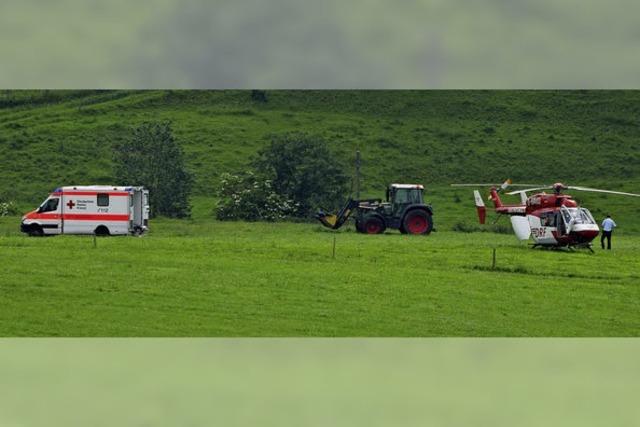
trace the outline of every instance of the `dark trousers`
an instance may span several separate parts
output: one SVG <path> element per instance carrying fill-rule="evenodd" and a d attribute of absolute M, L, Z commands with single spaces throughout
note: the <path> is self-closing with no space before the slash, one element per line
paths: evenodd
<path fill-rule="evenodd" d="M 605 248 L 604 243 L 606 237 L 607 240 L 607 249 L 611 250 L 611 241 L 612 231 L 603 231 L 601 237 L 601 246 L 603 250 Z"/>

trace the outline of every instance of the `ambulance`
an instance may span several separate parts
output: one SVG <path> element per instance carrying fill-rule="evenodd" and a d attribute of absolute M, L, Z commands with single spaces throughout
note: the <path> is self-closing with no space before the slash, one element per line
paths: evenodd
<path fill-rule="evenodd" d="M 149 208 L 149 192 L 142 187 L 108 186 L 66 186 L 55 189 L 43 203 L 37 209 L 22 216 L 21 231 L 33 236 L 64 234 L 124 235 L 131 234 L 139 235 L 148 230 Z"/>

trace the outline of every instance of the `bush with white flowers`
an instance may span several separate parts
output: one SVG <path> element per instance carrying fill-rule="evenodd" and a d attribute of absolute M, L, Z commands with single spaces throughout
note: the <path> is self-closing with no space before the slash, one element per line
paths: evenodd
<path fill-rule="evenodd" d="M 252 172 L 248 172 L 240 175 L 222 174 L 218 194 L 219 199 L 215 214 L 219 220 L 275 221 L 285 219 L 297 210 L 297 205 L 292 201 L 276 193 L 273 188 L 271 180 L 261 179 Z"/>
<path fill-rule="evenodd" d="M 14 203 L 10 201 L 0 201 L 0 217 L 5 216 L 9 216 L 18 214 L 17 208 L 16 207 Z"/>

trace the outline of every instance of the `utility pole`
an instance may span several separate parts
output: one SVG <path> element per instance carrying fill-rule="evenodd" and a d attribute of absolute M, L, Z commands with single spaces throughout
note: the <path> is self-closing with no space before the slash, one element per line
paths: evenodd
<path fill-rule="evenodd" d="M 360 152 L 358 149 L 356 152 L 355 169 L 356 167 L 355 186 L 356 200 L 360 200 L 360 175 L 361 159 Z"/>

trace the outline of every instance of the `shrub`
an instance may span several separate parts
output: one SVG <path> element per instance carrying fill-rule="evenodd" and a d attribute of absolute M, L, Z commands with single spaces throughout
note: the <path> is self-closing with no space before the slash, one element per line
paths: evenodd
<path fill-rule="evenodd" d="M 491 232 L 499 234 L 512 234 L 513 232 L 511 225 L 499 224 L 481 225 L 469 224 L 465 222 L 460 222 L 453 223 L 451 230 L 455 232 L 469 233 L 482 232 Z"/>
<path fill-rule="evenodd" d="M 257 177 L 252 171 L 241 175 L 223 174 L 221 178 L 220 188 L 218 192 L 219 202 L 215 212 L 217 219 L 222 220 L 273 221 L 285 219 L 296 211 L 297 207 L 294 202 L 276 193 L 273 188 L 270 180 L 265 180 Z"/>
<path fill-rule="evenodd" d="M 263 103 L 267 103 L 268 101 L 267 92 L 264 90 L 252 90 L 251 93 L 251 99 L 256 102 Z"/>
<path fill-rule="evenodd" d="M 0 201 L 0 217 L 17 215 L 18 213 L 17 207 L 15 205 L 12 201 Z"/>
<path fill-rule="evenodd" d="M 334 210 L 340 207 L 346 196 L 348 179 L 345 175 L 341 164 L 333 153 L 329 150 L 327 142 L 321 138 L 300 133 L 292 133 L 273 137 L 269 146 L 259 151 L 257 159 L 253 163 L 258 175 L 271 182 L 275 193 L 295 204 L 294 216 L 301 218 L 310 216 L 319 208 Z"/>
<path fill-rule="evenodd" d="M 478 226 L 467 224 L 469 223 L 461 222 L 456 222 L 452 227 L 452 231 L 457 232 L 467 233 L 480 232 L 484 231 L 483 229 Z"/>

